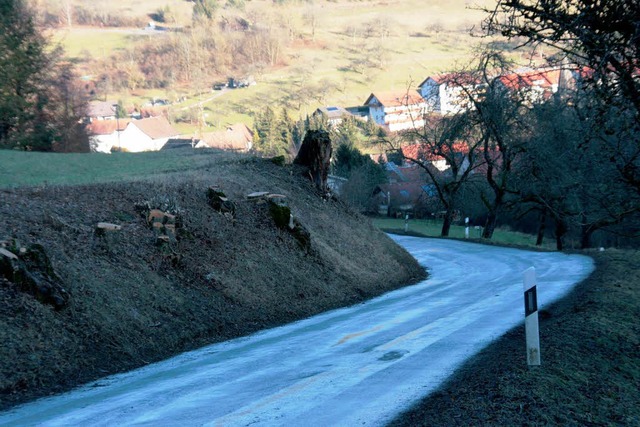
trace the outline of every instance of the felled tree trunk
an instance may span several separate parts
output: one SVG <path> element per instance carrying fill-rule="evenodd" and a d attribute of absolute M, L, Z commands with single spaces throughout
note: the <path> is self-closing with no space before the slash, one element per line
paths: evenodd
<path fill-rule="evenodd" d="M 309 130 L 306 134 L 300 149 L 293 163 L 307 167 L 312 180 L 317 188 L 325 195 L 328 191 L 327 178 L 328 176 L 332 151 L 331 141 L 328 132 L 323 130 Z"/>
<path fill-rule="evenodd" d="M 62 280 L 57 276 L 43 247 L 37 244 L 33 244 L 21 251 L 12 252 L 0 247 L 0 278 L 6 279 L 8 283 L 14 284 L 21 291 L 30 294 L 42 303 L 51 305 L 57 310 L 64 308 L 69 300 L 69 295 L 62 286 Z"/>

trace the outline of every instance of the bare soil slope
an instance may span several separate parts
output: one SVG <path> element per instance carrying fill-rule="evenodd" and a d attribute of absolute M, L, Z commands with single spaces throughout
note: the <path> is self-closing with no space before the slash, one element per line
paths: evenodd
<path fill-rule="evenodd" d="M 159 180 L 85 186 L 0 190 L 0 241 L 15 252 L 40 244 L 69 297 L 65 306 L 58 310 L 34 297 L 27 289 L 2 276 L 0 282 L 0 408 L 59 391 L 102 376 L 150 363 L 183 351 L 355 303 L 420 279 L 426 274 L 415 260 L 362 217 L 336 200 L 323 200 L 296 166 L 278 166 L 266 160 L 234 159 L 192 173 L 168 175 Z M 311 238 L 307 248 L 287 227 L 277 227 L 268 203 L 247 200 L 247 195 L 258 190 L 284 195 L 294 217 Z M 143 206 L 176 213 L 176 240 L 158 245 L 158 235 L 166 233 L 149 225 Z M 236 212 L 224 214 L 210 207 L 206 189 L 216 184 L 233 204 Z M 96 233 L 96 223 L 107 222 L 122 226 L 121 230 Z"/>

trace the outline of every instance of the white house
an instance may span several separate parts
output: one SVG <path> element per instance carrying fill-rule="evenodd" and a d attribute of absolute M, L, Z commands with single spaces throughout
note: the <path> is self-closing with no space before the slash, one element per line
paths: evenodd
<path fill-rule="evenodd" d="M 170 138 L 176 137 L 180 134 L 175 130 L 164 116 L 158 116 L 129 122 L 125 129 L 119 134 L 118 149 L 128 152 L 159 151 Z"/>
<path fill-rule="evenodd" d="M 472 93 L 480 88 L 479 82 L 474 79 L 470 75 L 457 73 L 452 73 L 427 77 L 418 87 L 419 94 L 424 98 L 430 112 L 435 112 L 443 115 L 454 114 L 468 110 L 471 106 L 467 91 Z"/>
<path fill-rule="evenodd" d="M 125 119 L 120 119 L 118 120 L 96 120 L 88 124 L 86 129 L 89 137 L 91 151 L 95 152 L 110 153 L 113 146 L 114 147 L 118 147 L 119 136 L 130 121 Z"/>
<path fill-rule="evenodd" d="M 338 126 L 342 122 L 344 118 L 352 116 L 352 114 L 343 107 L 333 106 L 327 106 L 318 108 L 314 111 L 313 115 L 320 115 L 326 118 L 330 126 L 334 127 Z"/>
<path fill-rule="evenodd" d="M 369 116 L 371 120 L 393 132 L 423 127 L 425 114 L 428 112 L 427 105 L 424 100 L 416 91 L 406 91 L 372 93 L 368 98 L 364 104 L 369 107 Z"/>

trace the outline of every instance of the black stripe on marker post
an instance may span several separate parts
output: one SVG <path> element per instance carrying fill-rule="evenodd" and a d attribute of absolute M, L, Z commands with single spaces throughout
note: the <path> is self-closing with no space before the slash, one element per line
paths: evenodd
<path fill-rule="evenodd" d="M 535 284 L 534 286 L 530 288 L 524 292 L 525 313 L 525 317 L 532 314 L 538 310 L 537 303 L 537 292 Z"/>

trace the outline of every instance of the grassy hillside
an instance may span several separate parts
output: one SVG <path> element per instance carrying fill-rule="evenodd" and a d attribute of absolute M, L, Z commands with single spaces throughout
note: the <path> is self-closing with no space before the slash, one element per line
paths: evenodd
<path fill-rule="evenodd" d="M 474 2 L 462 0 L 422 2 L 418 0 L 286 2 L 280 6 L 269 0 L 254 0 L 246 3 L 243 10 L 222 8 L 217 13 L 222 17 L 231 17 L 239 14 L 246 17 L 276 15 L 285 19 L 292 29 L 292 36 L 286 43 L 284 64 L 259 70 L 241 69 L 233 72 L 253 74 L 259 85 L 247 89 L 231 91 L 204 106 L 208 114 L 207 121 L 212 127 L 240 121 L 250 124 L 253 119 L 252 113 L 270 105 L 285 105 L 287 100 L 304 93 L 302 104 L 298 101 L 292 102 L 290 107 L 294 116 L 312 113 L 318 106 L 335 104 L 345 106 L 362 105 L 371 92 L 406 89 L 419 83 L 430 75 L 451 70 L 468 62 L 480 40 L 469 35 L 473 26 L 477 29 L 484 15 L 476 5 L 491 4 L 489 0 Z M 139 28 L 129 29 L 67 27 L 58 31 L 55 37 L 76 60 L 88 56 L 96 58 L 108 57 L 112 51 L 133 46 L 137 41 L 150 36 Z M 191 3 L 186 2 L 145 0 L 140 2 L 105 2 L 100 5 L 107 13 L 144 18 L 165 6 L 176 16 L 178 24 L 189 25 Z M 111 93 L 108 97 L 125 100 L 129 104 L 142 104 L 153 96 L 171 99 L 179 92 L 195 97 L 195 88 L 175 87 L 162 90 Z M 365 66 L 363 71 L 354 71 L 350 64 L 358 60 L 382 63 L 377 66 Z M 309 93 L 309 88 L 321 84 L 331 90 L 321 96 L 314 90 Z M 183 131 L 195 131 L 195 127 L 185 127 Z M 166 37 L 155 33 L 152 37 Z"/>
<path fill-rule="evenodd" d="M 424 277 L 424 270 L 404 251 L 362 217 L 335 200 L 323 200 L 299 168 L 247 157 L 220 158 L 210 153 L 206 156 L 185 156 L 185 161 L 201 162 L 199 168 L 129 182 L 106 168 L 87 180 L 122 182 L 68 186 L 52 185 L 0 189 L 0 240 L 6 249 L 20 257 L 19 262 L 0 252 L 0 409 L 106 375 L 140 366 L 193 348 L 299 319 L 333 308 L 353 304 Z M 267 201 L 249 201 L 246 196 L 258 190 L 284 195 L 297 224 L 294 232 L 276 222 L 278 216 Z M 175 215 L 175 238 L 169 237 L 169 226 L 154 227 L 147 221 L 148 208 L 158 208 Z M 232 204 L 225 211 L 210 204 L 207 191 L 211 185 L 219 186 Z M 102 232 L 95 227 L 100 221 L 116 224 L 121 230 Z M 58 174 L 78 183 L 83 174 L 74 175 L 61 168 Z M 95 156 L 85 156 L 85 168 L 95 167 Z M 67 294 L 68 301 L 61 309 L 58 298 Z M 45 174 L 40 169 L 32 179 L 41 180 Z M 141 162 L 135 167 L 155 169 Z M 80 168 L 82 161 L 66 162 Z M 104 156 L 115 163 L 119 158 Z"/>

